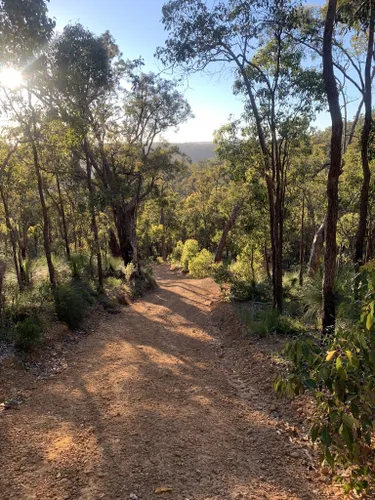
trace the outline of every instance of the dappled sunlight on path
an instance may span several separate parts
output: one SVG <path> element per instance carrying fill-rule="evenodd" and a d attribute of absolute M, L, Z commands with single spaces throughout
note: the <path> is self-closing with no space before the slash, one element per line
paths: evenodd
<path fill-rule="evenodd" d="M 275 429 L 272 417 L 243 399 L 228 378 L 217 354 L 218 343 L 210 312 L 219 295 L 219 290 L 212 280 L 191 280 L 174 274 L 162 266 L 156 269 L 156 277 L 160 287 L 118 315 L 101 324 L 96 332 L 81 341 L 76 353 L 70 352 L 67 370 L 54 379 L 41 382 L 26 403 L 17 411 L 5 413 L 1 418 L 2 453 L 0 459 L 1 475 L 0 479 L 1 499 L 128 499 L 132 493 L 142 500 L 153 499 L 155 488 L 165 486 L 173 488 L 168 498 L 175 500 L 264 499 L 329 499 L 295 461 L 290 461 Z"/>

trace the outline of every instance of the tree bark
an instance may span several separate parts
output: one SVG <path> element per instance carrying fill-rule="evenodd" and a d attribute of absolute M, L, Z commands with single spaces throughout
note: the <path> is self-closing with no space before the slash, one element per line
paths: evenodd
<path fill-rule="evenodd" d="M 310 253 L 310 256 L 308 266 L 308 276 L 311 278 L 315 278 L 320 266 L 321 257 L 323 250 L 325 238 L 325 234 L 326 218 L 325 218 L 320 226 L 317 231 L 314 237 Z"/>
<path fill-rule="evenodd" d="M 162 204 L 161 208 L 160 217 L 160 223 L 163 227 L 161 239 L 161 256 L 164 262 L 165 261 L 167 260 L 166 244 L 165 225 L 165 214 L 164 207 Z"/>
<path fill-rule="evenodd" d="M 59 199 L 60 209 L 62 221 L 63 234 L 66 252 L 67 258 L 70 259 L 70 252 L 69 239 L 67 225 L 65 211 L 62 195 L 60 183 L 59 176 L 60 175 L 56 174 L 56 181 Z"/>
<path fill-rule="evenodd" d="M 121 257 L 121 253 L 118 241 L 116 236 L 112 228 L 110 228 L 109 233 L 109 246 L 112 256 L 117 257 Z"/>
<path fill-rule="evenodd" d="M 98 280 L 99 284 L 99 289 L 103 291 L 104 285 L 104 275 L 103 270 L 102 257 L 100 249 L 100 243 L 98 230 L 96 218 L 95 209 L 93 202 L 93 197 L 94 191 L 92 183 L 91 161 L 89 157 L 87 143 L 85 139 L 84 143 L 84 147 L 86 159 L 87 179 L 90 200 L 89 201 L 90 206 L 91 222 L 91 226 L 94 238 L 95 252 L 97 259 Z"/>
<path fill-rule="evenodd" d="M 368 207 L 369 189 L 371 177 L 368 152 L 372 121 L 372 83 L 371 70 L 374 51 L 374 35 L 375 13 L 375 0 L 371 0 L 370 5 L 370 18 L 367 53 L 365 67 L 364 90 L 364 98 L 365 114 L 361 137 L 361 153 L 363 180 L 362 183 L 360 200 L 359 221 L 356 237 L 354 261 L 358 269 L 363 262 L 367 221 Z"/>
<path fill-rule="evenodd" d="M 326 244 L 325 249 L 324 272 L 322 292 L 323 304 L 322 332 L 325 334 L 335 329 L 335 298 L 334 289 L 337 249 L 337 244 L 336 240 L 337 230 L 338 208 L 339 203 L 338 194 L 338 188 L 339 178 L 342 168 L 342 145 L 343 123 L 339 99 L 339 95 L 335 78 L 332 51 L 332 40 L 333 30 L 336 14 L 337 0 L 329 0 L 325 23 L 323 41 L 323 78 L 328 101 L 332 124 L 332 129 L 330 153 L 330 166 L 328 174 L 327 187 L 327 192 L 328 204 L 325 236 Z"/>
<path fill-rule="evenodd" d="M 305 196 L 303 192 L 302 207 L 301 226 L 300 247 L 300 265 L 299 278 L 299 282 L 300 286 L 303 286 L 303 271 L 305 256 L 305 248 L 304 227 L 305 205 Z"/>
<path fill-rule="evenodd" d="M 117 232 L 120 248 L 121 256 L 125 265 L 127 265 L 131 262 L 133 262 L 136 268 L 137 274 L 139 271 L 138 250 L 136 230 L 137 206 L 136 200 L 134 200 L 127 205 L 119 204 L 114 208 L 114 215 Z"/>
<path fill-rule="evenodd" d="M 13 259 L 19 290 L 23 290 L 24 286 L 19 267 L 16 240 L 15 231 L 11 223 L 8 204 L 4 194 L 3 185 L 0 183 L 0 192 L 4 208 L 6 226 L 9 232 L 12 250 Z"/>
<path fill-rule="evenodd" d="M 217 250 L 215 256 L 215 262 L 219 262 L 222 260 L 222 256 L 226 243 L 228 235 L 235 223 L 242 206 L 242 202 L 238 202 L 235 206 L 230 217 L 226 223 L 224 227 L 222 235 L 219 242 Z"/>

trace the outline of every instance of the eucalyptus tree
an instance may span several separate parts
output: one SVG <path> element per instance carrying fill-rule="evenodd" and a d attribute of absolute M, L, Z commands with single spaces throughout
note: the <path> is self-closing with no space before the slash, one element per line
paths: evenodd
<path fill-rule="evenodd" d="M 52 19 L 48 17 L 47 4 L 49 0 L 0 0 L 0 23 L 1 27 L 0 40 L 0 63 L 5 64 L 10 64 L 17 67 L 23 67 L 27 64 L 32 63 L 34 58 L 39 51 L 50 39 L 52 35 L 55 23 Z"/>
<path fill-rule="evenodd" d="M 112 208 L 122 257 L 126 265 L 132 260 L 138 270 L 138 251 L 136 227 L 137 223 L 137 211 L 140 203 L 145 200 L 156 186 L 158 181 L 174 169 L 179 170 L 181 160 L 176 149 L 155 141 L 170 128 L 174 128 L 185 121 L 191 114 L 190 106 L 179 91 L 173 81 L 165 80 L 151 73 L 142 73 L 139 63 L 130 64 L 127 79 L 130 90 L 123 92 L 118 99 L 119 107 L 110 114 L 106 108 L 97 118 L 100 122 L 100 135 L 96 133 L 96 140 L 90 153 L 94 168 Z M 95 147 L 100 153 L 99 162 L 94 157 Z M 112 138 L 106 143 L 106 137 Z"/>
<path fill-rule="evenodd" d="M 262 157 L 262 168 L 268 191 L 270 223 L 270 235 L 272 250 L 272 271 L 274 307 L 282 311 L 282 282 L 283 218 L 285 195 L 290 158 L 298 135 L 304 133 L 314 113 L 315 100 L 320 100 L 322 95 L 321 74 L 303 66 L 303 51 L 287 37 L 298 2 L 230 0 L 209 5 L 201 0 L 171 0 L 163 6 L 163 23 L 169 34 L 164 47 L 158 49 L 157 54 L 167 64 L 181 65 L 188 71 L 200 71 L 212 64 L 216 69 L 219 62 L 234 70 L 235 92 L 244 96 L 246 117 L 256 134 Z"/>
<path fill-rule="evenodd" d="M 375 74 L 374 45 L 375 11 L 375 0 L 365 0 L 360 3 L 354 0 L 338 0 L 337 5 L 337 12 L 335 18 L 335 28 L 332 38 L 332 54 L 335 76 L 340 80 L 339 91 L 341 95 L 341 101 L 345 114 L 342 146 L 344 154 L 353 140 L 356 127 L 361 123 L 361 163 L 363 176 L 359 206 L 359 220 L 355 244 L 354 261 L 358 266 L 363 261 L 366 233 L 371 175 L 369 160 L 369 147 L 372 119 L 372 85 Z M 323 44 L 326 8 L 318 8 L 309 5 L 300 10 L 299 20 L 295 24 L 295 29 L 290 32 L 291 37 L 323 58 Z M 348 120 L 347 111 L 348 95 L 359 103 L 353 119 Z M 364 121 L 359 120 L 364 108 Z"/>
<path fill-rule="evenodd" d="M 342 146 L 343 124 L 338 91 L 334 70 L 332 47 L 333 32 L 336 16 L 337 0 L 329 0 L 326 16 L 323 39 L 323 47 L 322 51 L 323 61 L 323 75 L 332 123 L 330 154 L 330 164 L 327 182 L 327 192 L 328 204 L 325 229 L 325 237 L 326 243 L 324 265 L 323 290 L 323 309 L 322 328 L 324 334 L 335 328 L 335 300 L 334 287 L 337 251 L 337 225 L 339 202 L 338 189 L 339 179 L 342 169 Z"/>

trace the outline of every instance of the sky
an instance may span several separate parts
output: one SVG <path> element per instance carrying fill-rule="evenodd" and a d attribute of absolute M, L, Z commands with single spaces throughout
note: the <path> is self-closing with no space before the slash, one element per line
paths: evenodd
<path fill-rule="evenodd" d="M 64 26 L 69 23 L 79 22 L 85 27 L 97 34 L 109 30 L 114 37 L 122 52 L 125 59 L 133 59 L 142 56 L 146 62 L 145 70 L 159 73 L 162 68 L 159 61 L 154 58 L 154 54 L 157 47 L 163 44 L 167 36 L 161 23 L 163 0 L 49 0 L 49 14 L 56 20 L 57 30 L 61 31 Z M 232 76 L 228 73 L 217 76 L 207 74 L 193 75 L 182 89 L 193 110 L 195 117 L 185 124 L 181 125 L 177 133 L 173 131 L 167 133 L 166 138 L 172 142 L 199 142 L 212 141 L 214 131 L 229 121 L 230 116 L 239 117 L 243 108 L 242 100 L 232 95 Z M 321 129 L 331 124 L 328 114 L 321 114 L 318 119 L 316 125 Z M 324 0 L 318 0 L 319 4 Z"/>

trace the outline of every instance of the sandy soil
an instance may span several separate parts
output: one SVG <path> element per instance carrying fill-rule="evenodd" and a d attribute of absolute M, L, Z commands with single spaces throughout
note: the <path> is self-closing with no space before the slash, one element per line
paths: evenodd
<path fill-rule="evenodd" d="M 137 499 L 169 498 L 173 500 L 331 499 L 342 495 L 327 487 L 323 478 L 315 469 L 313 458 L 303 435 L 304 410 L 296 409 L 297 421 L 293 424 L 289 405 L 277 400 L 271 389 L 274 362 L 266 350 L 255 351 L 240 330 L 227 305 L 216 309 L 220 291 L 211 279 L 191 280 L 159 266 L 155 272 L 159 288 L 119 314 L 95 325 L 95 331 L 70 349 L 63 369 L 56 377 L 39 380 L 19 369 L 19 379 L 8 380 L 6 391 L 14 391 L 23 385 L 23 403 L 0 414 L 0 499 L 36 499 Z M 169 492 L 155 493 L 156 488 L 171 488 Z"/>

